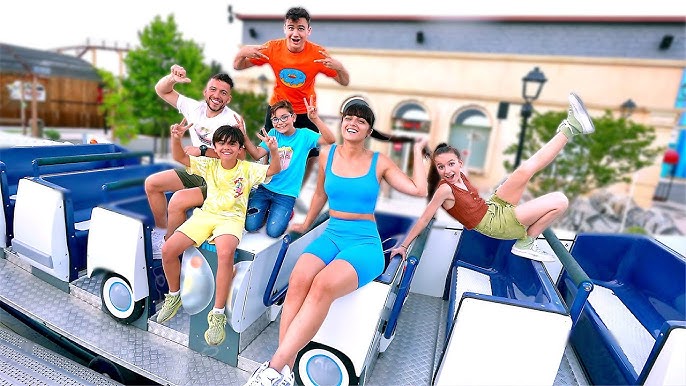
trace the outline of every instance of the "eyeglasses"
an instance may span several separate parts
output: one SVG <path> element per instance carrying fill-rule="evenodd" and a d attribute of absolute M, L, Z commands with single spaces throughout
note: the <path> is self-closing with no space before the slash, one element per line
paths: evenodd
<path fill-rule="evenodd" d="M 271 118 L 271 122 L 275 124 L 279 122 L 279 121 L 284 122 L 285 122 L 290 118 L 292 114 L 286 114 L 279 117 L 273 117 Z"/>

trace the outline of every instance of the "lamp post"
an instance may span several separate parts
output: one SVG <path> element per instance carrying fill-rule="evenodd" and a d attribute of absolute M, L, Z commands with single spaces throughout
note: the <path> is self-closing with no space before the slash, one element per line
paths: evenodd
<path fill-rule="evenodd" d="M 519 141 L 514 166 L 515 170 L 519 166 L 528 122 L 528 120 L 532 114 L 533 110 L 532 102 L 538 98 L 542 90 L 543 85 L 547 80 L 544 74 L 539 69 L 539 67 L 535 67 L 522 79 L 523 83 L 522 88 L 522 97 L 525 102 L 522 106 L 520 113 L 522 120 Z"/>
<path fill-rule="evenodd" d="M 637 107 L 636 103 L 631 99 L 628 99 L 620 105 L 620 113 L 622 118 L 629 118 L 633 113 Z"/>

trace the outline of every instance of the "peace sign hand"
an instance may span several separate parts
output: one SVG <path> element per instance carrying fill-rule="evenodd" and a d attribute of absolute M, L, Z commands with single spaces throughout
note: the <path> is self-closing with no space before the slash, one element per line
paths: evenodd
<path fill-rule="evenodd" d="M 278 150 L 278 144 L 276 138 L 272 136 L 269 136 L 265 128 L 264 127 L 259 131 L 261 132 L 257 133 L 258 138 L 266 144 L 270 151 L 273 151 Z"/>
<path fill-rule="evenodd" d="M 247 133 L 245 127 L 245 122 L 243 118 L 237 114 L 234 114 L 234 117 L 236 121 L 236 125 L 240 130 L 243 133 L 244 137 L 247 137 Z"/>
<path fill-rule="evenodd" d="M 177 138 L 182 138 L 184 134 L 193 124 L 191 123 L 187 123 L 187 122 L 186 118 L 183 118 L 181 122 L 176 124 L 172 124 L 170 128 L 170 130 L 172 137 Z"/>
<path fill-rule="evenodd" d="M 264 60 L 269 61 L 269 57 L 264 54 L 261 51 L 269 47 L 266 45 L 246 45 L 241 50 L 241 56 L 242 56 L 248 59 L 260 59 Z"/>
<path fill-rule="evenodd" d="M 307 113 L 307 115 L 310 120 L 314 122 L 318 117 L 317 108 L 314 101 L 314 97 L 315 96 L 311 95 L 310 96 L 309 104 L 306 98 L 302 98 L 305 105 Z"/>
<path fill-rule="evenodd" d="M 186 71 L 183 67 L 176 64 L 175 64 L 171 66 L 171 74 L 172 78 L 175 83 L 190 83 L 191 79 L 186 77 Z"/>
<path fill-rule="evenodd" d="M 339 71 L 343 69 L 341 63 L 332 57 L 324 50 L 320 50 L 319 53 L 323 55 L 325 57 L 322 59 L 317 59 L 313 61 L 316 63 L 322 63 L 325 67 L 333 69 L 337 71 Z"/>

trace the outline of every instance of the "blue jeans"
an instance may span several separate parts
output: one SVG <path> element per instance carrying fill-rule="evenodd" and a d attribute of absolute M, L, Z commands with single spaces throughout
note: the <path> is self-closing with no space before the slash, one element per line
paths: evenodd
<path fill-rule="evenodd" d="M 264 226 L 266 221 L 266 232 L 268 236 L 273 238 L 280 237 L 286 230 L 292 214 L 296 198 L 291 196 L 275 193 L 260 185 L 255 190 L 251 192 L 248 202 L 245 225 L 245 229 L 249 232 L 253 232 L 257 231 Z"/>

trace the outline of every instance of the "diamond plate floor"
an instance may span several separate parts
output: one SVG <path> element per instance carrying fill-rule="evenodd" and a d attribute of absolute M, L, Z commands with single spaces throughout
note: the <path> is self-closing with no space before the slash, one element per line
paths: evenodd
<path fill-rule="evenodd" d="M 176 343 L 134 327 L 118 323 L 91 305 L 46 283 L 8 261 L 0 258 L 0 300 L 27 315 L 42 322 L 48 327 L 72 340 L 78 344 L 155 381 L 163 384 L 186 385 L 207 385 L 211 384 L 234 385 L 242 385 L 249 377 L 249 373 L 187 349 Z"/>
<path fill-rule="evenodd" d="M 378 360 L 369 380 L 369 385 L 429 385 L 431 380 L 434 366 L 437 337 L 440 327 L 440 317 L 442 310 L 442 299 L 424 295 L 410 293 L 404 305 L 397 326 L 395 338 L 386 351 L 380 355 Z"/>

